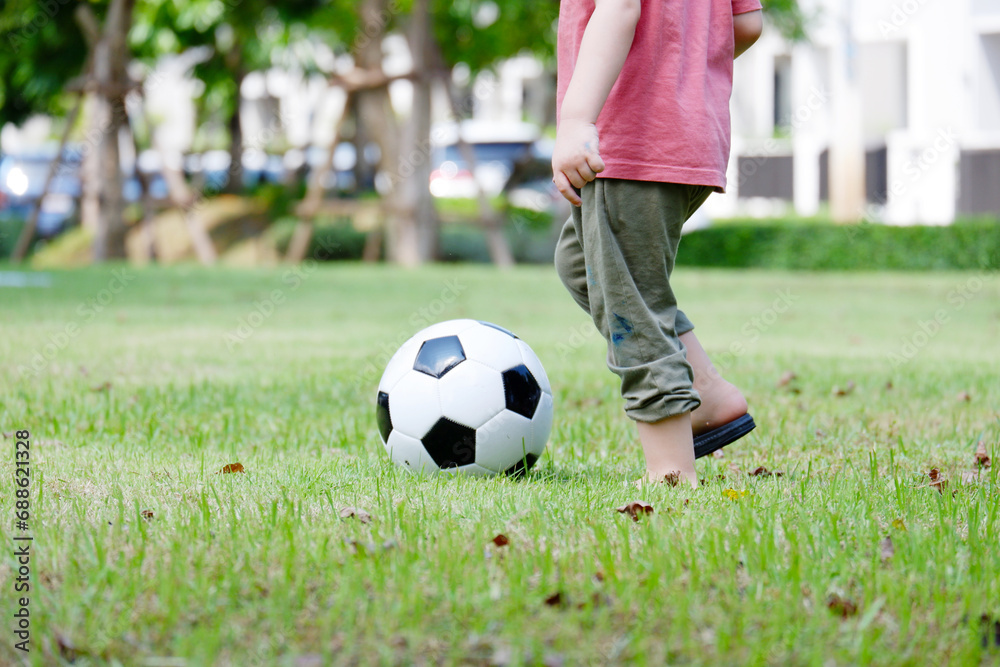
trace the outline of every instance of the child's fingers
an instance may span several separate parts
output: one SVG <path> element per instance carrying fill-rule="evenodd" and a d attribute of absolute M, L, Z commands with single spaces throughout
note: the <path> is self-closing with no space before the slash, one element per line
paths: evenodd
<path fill-rule="evenodd" d="M 567 176 L 562 171 L 557 171 L 554 175 L 553 181 L 562 196 L 575 206 L 580 206 L 582 202 L 579 196 L 573 188 Z"/>
<path fill-rule="evenodd" d="M 578 172 L 585 182 L 590 182 L 596 179 L 596 173 L 592 170 L 587 161 L 584 161 L 580 167 L 578 168 Z"/>
<path fill-rule="evenodd" d="M 581 189 L 586 183 L 587 181 L 583 175 L 575 168 L 569 168 L 562 171 L 574 188 Z"/>
<path fill-rule="evenodd" d="M 586 162 L 590 169 L 596 174 L 601 173 L 605 168 L 605 164 L 599 153 L 595 151 L 587 155 Z"/>

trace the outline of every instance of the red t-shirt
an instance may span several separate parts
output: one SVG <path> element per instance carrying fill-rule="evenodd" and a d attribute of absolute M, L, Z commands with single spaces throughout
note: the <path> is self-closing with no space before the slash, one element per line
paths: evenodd
<path fill-rule="evenodd" d="M 761 9 L 760 0 L 642 0 L 641 14 L 629 54 L 597 122 L 601 155 L 607 167 L 599 177 L 713 186 L 723 191 L 731 141 L 729 107 L 732 85 L 734 42 L 733 15 Z M 559 112 L 574 69 L 583 35 L 594 9 L 594 0 L 562 0 L 559 15 L 557 108 Z"/>

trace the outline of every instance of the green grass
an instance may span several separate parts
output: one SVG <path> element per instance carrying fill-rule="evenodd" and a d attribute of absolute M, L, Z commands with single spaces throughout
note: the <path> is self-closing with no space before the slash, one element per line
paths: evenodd
<path fill-rule="evenodd" d="M 119 295 L 108 293 L 109 269 L 50 273 L 51 287 L 0 288 L 0 430 L 31 429 L 33 461 L 31 611 L 32 664 L 214 665 L 441 664 L 986 665 L 1000 660 L 1000 648 L 983 648 L 982 614 L 1000 621 L 1000 523 L 996 464 L 975 483 L 961 483 L 980 439 L 1000 456 L 1000 284 L 991 274 L 815 274 L 679 270 L 675 287 L 706 348 L 747 395 L 759 429 L 720 458 L 699 461 L 700 489 L 626 486 L 642 472 L 641 453 L 604 360 L 604 344 L 547 267 L 499 273 L 487 267 L 437 267 L 418 272 L 342 264 L 296 275 L 289 269 L 238 271 L 183 268 L 134 271 Z M 416 479 L 388 463 L 374 427 L 374 390 L 387 354 L 426 322 L 467 316 L 495 321 L 516 331 L 540 356 L 554 385 L 556 422 L 546 455 L 525 479 Z M 0 600 L 6 619 L 0 637 L 0 664 L 21 660 L 12 631 L 14 559 L 0 560 Z M 5 554 L 14 545 L 14 439 L 4 438 L 0 533 Z M 283 302 L 243 341 L 237 327 L 277 289 Z M 652 503 L 656 512 L 637 523 L 613 509 L 636 498 Z M 930 339 L 917 333 L 940 310 L 946 321 Z M 371 524 L 338 516 L 351 505 L 371 512 Z M 927 485 L 932 466 L 949 478 L 943 493 Z M 834 595 L 856 606 L 846 617 L 827 605 Z M 781 477 L 750 477 L 757 465 L 785 472 Z M 213 474 L 239 460 L 246 474 Z M 510 537 L 509 547 L 491 545 L 498 532 Z M 785 370 L 798 378 L 778 388 Z M 98 313 L 90 300 L 112 300 Z M 895 553 L 883 559 L 887 535 Z M 545 604 L 557 592 L 563 604 Z"/>

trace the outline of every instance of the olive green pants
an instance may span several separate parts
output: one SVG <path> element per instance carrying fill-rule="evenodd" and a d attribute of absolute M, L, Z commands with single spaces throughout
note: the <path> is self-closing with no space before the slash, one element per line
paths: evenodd
<path fill-rule="evenodd" d="M 621 390 L 627 415 L 635 421 L 653 422 L 694 410 L 701 402 L 693 386 L 693 373 L 679 336 L 695 327 L 679 309 L 670 282 L 683 224 L 713 191 L 712 187 L 598 178 L 581 189 L 582 207 L 576 207 L 561 231 L 555 254 L 555 265 L 560 278 L 578 304 L 590 314 L 596 326 L 608 342 L 607 366 L 621 378 Z"/>

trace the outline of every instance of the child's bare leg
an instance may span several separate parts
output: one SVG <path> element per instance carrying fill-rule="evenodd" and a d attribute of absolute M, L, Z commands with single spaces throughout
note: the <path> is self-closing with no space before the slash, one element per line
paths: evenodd
<path fill-rule="evenodd" d="M 701 405 L 691 413 L 691 422 L 694 436 L 696 436 L 729 423 L 746 413 L 748 408 L 746 400 L 738 388 L 724 379 L 712 363 L 692 330 L 679 336 L 686 349 L 687 359 L 692 367 L 694 375 L 693 383 L 701 398 Z"/>
<path fill-rule="evenodd" d="M 654 423 L 636 422 L 647 466 L 646 479 L 653 482 L 662 482 L 665 476 L 675 473 L 679 474 L 680 480 L 686 480 L 695 488 L 698 484 L 695 469 L 694 449 L 690 418 L 691 412 L 686 412 L 680 415 L 670 417 Z"/>

